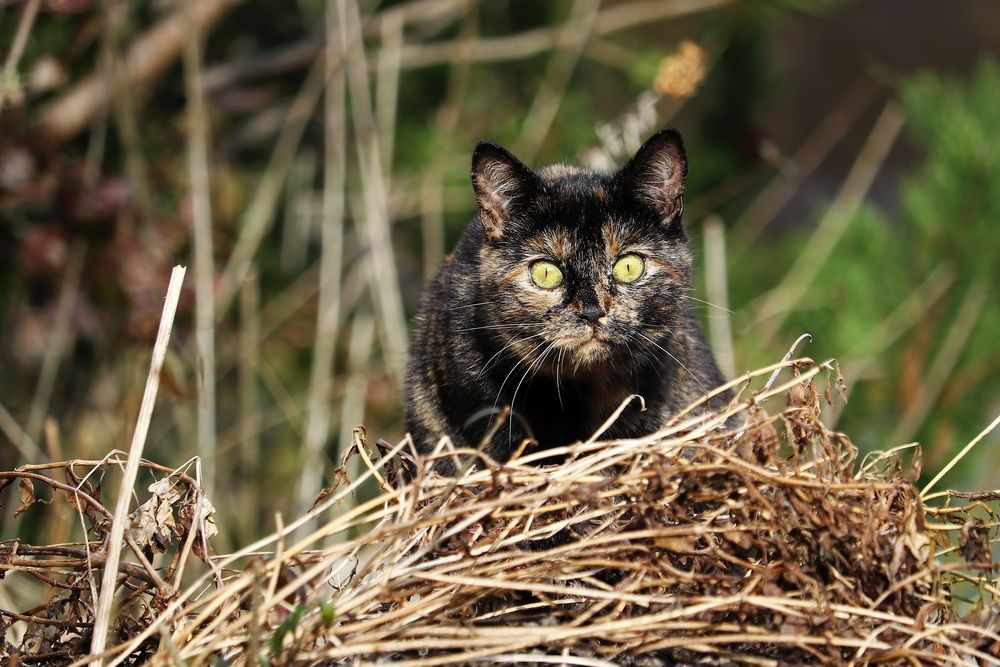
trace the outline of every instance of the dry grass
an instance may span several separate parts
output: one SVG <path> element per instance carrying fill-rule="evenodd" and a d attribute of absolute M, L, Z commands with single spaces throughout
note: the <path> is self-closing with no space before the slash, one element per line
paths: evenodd
<path fill-rule="evenodd" d="M 201 664 L 331 664 L 391 660 L 400 664 L 669 664 L 684 663 L 987 664 L 1000 654 L 1000 606 L 990 543 L 997 540 L 997 492 L 962 495 L 943 491 L 924 498 L 906 477 L 899 451 L 858 459 L 849 438 L 823 427 L 820 408 L 840 379 L 833 366 L 800 358 L 737 379 L 741 398 L 723 413 L 682 414 L 660 432 L 640 440 L 582 443 L 556 451 L 564 460 L 544 465 L 536 452 L 502 465 L 443 445 L 437 456 L 475 456 L 480 463 L 455 480 L 436 475 L 429 459 L 415 459 L 408 442 L 372 448 L 360 429 L 350 454 L 364 461 L 364 473 L 322 493 L 313 511 L 236 553 L 214 557 L 204 540 L 212 534 L 211 514 L 194 479 L 147 462 L 143 465 L 164 479 L 130 520 L 125 539 L 134 553 L 119 566 L 118 611 L 108 663 Z M 70 501 L 88 526 L 89 544 L 30 546 L 17 540 L 3 543 L 0 559 L 8 579 L 31 578 L 46 584 L 24 612 L 1 612 L 20 638 L 3 649 L 25 664 L 87 663 L 95 578 L 107 555 L 101 550 L 112 520 L 94 485 L 79 478 L 82 468 L 98 475 L 121 459 L 26 466 L 0 475 L 0 484 L 21 484 L 21 512 L 35 503 L 35 485 L 52 488 L 58 502 Z M 377 497 L 345 510 L 345 501 L 372 477 L 383 489 Z M 291 534 L 319 518 L 321 528 L 292 544 Z M 754 390 L 778 367 L 786 382 Z M 188 585 L 178 584 L 190 552 L 212 567 L 187 563 Z M 411 483 L 397 482 L 404 462 L 417 470 Z"/>

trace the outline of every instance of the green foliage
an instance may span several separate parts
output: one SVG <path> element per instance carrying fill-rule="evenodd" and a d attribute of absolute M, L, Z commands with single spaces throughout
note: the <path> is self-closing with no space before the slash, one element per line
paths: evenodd
<path fill-rule="evenodd" d="M 1000 280 L 1000 245 L 997 241 L 997 222 L 1000 218 L 1000 144 L 997 140 L 997 114 L 1000 109 L 1000 66 L 993 58 L 983 58 L 967 81 L 948 79 L 929 73 L 919 75 L 903 87 L 902 96 L 910 120 L 912 138 L 926 150 L 925 166 L 902 186 L 901 193 L 903 218 L 914 226 L 921 244 L 915 249 L 926 266 L 942 255 L 963 263 L 968 269 L 967 275 L 987 277 L 995 284 Z"/>
<path fill-rule="evenodd" d="M 269 641 L 269 647 L 273 656 L 280 656 L 283 650 L 283 645 L 285 637 L 290 633 L 294 633 L 306 612 L 310 609 L 311 605 L 306 605 L 300 604 L 295 607 L 274 632 Z"/>
<path fill-rule="evenodd" d="M 919 390 L 926 390 L 936 399 L 915 434 L 932 466 L 940 466 L 993 419 L 1000 396 L 1000 360 L 995 345 L 1000 336 L 1000 312 L 992 294 L 979 311 L 971 310 L 971 322 L 956 319 L 972 288 L 983 290 L 1000 283 L 1000 248 L 996 229 L 1000 214 L 1000 143 L 996 142 L 996 109 L 1000 108 L 1000 64 L 985 57 L 966 81 L 924 72 L 901 85 L 900 95 L 909 121 L 909 137 L 923 152 L 923 165 L 900 182 L 897 209 L 889 213 L 867 205 L 854 217 L 835 250 L 785 324 L 779 339 L 788 342 L 805 330 L 815 335 L 812 345 L 803 352 L 815 357 L 861 358 L 876 349 L 875 378 L 857 381 L 842 427 L 860 443 L 877 449 L 902 444 L 888 441 Z M 778 283 L 808 237 L 798 232 L 759 246 L 732 269 L 734 302 L 750 305 L 761 287 Z M 910 332 L 884 331 L 885 340 L 874 340 L 872 331 L 908 298 L 921 296 L 915 292 L 938 266 L 950 266 L 956 278 L 943 299 L 923 315 Z M 928 376 L 946 339 L 958 327 L 970 327 L 969 336 L 943 384 L 920 386 L 933 381 Z M 753 339 L 752 330 L 743 347 L 755 362 L 764 362 L 776 353 Z M 880 345 L 901 332 L 897 341 L 886 349 Z"/>
<path fill-rule="evenodd" d="M 945 433 L 957 432 L 959 443 L 974 436 L 994 415 L 1000 396 L 1000 359 L 995 346 L 1000 337 L 1000 310 L 997 306 L 995 288 L 1000 282 L 1000 245 L 996 226 L 1000 216 L 1000 144 L 996 139 L 996 112 L 1000 107 L 1000 65 L 993 57 L 983 57 L 967 80 L 950 79 L 927 73 L 914 78 L 904 86 L 901 94 L 911 121 L 911 134 L 927 152 L 925 166 L 901 187 L 902 219 L 914 229 L 913 255 L 920 258 L 919 269 L 924 270 L 939 258 L 947 258 L 960 270 L 954 297 L 943 320 L 945 329 L 957 312 L 959 297 L 973 286 L 989 290 L 986 303 L 963 350 L 962 356 L 947 393 L 948 410 L 937 410 L 930 424 Z"/>
<path fill-rule="evenodd" d="M 899 253 L 898 233 L 878 210 L 869 206 L 858 213 L 838 247 L 836 258 L 825 265 L 818 275 L 803 310 L 791 321 L 790 328 L 814 333 L 815 353 L 821 356 L 839 356 L 849 353 L 870 335 L 873 326 L 888 315 L 908 295 L 914 277 Z"/>

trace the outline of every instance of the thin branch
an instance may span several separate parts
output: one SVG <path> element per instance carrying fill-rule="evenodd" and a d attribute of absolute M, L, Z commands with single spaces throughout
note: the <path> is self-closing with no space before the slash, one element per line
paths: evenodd
<path fill-rule="evenodd" d="M 946 465 L 941 469 L 937 475 L 929 481 L 921 491 L 921 498 L 926 498 L 930 490 L 959 462 L 984 438 L 988 435 L 1000 425 L 1000 414 L 992 422 L 971 441 Z M 963 497 L 963 495 L 957 492 L 950 492 L 957 497 Z M 995 494 L 997 492 L 994 491 L 989 493 Z"/>
<path fill-rule="evenodd" d="M 955 279 L 955 271 L 948 263 L 942 263 L 919 285 L 883 320 L 871 329 L 870 333 L 845 354 L 842 366 L 845 388 L 845 399 L 868 370 L 882 359 L 883 352 L 921 322 L 924 316 L 949 290 Z M 838 402 L 831 407 L 827 417 L 827 423 L 831 428 L 836 425 L 844 409 L 844 403 Z"/>
<path fill-rule="evenodd" d="M 516 153 L 528 164 L 533 162 L 555 119 L 571 79 L 593 29 L 601 0 L 575 0 L 570 16 L 562 28 L 558 46 L 552 55 L 545 73 L 530 107 L 526 113 L 524 125 L 516 144 Z"/>
<path fill-rule="evenodd" d="M 459 58 L 469 62 L 503 62 L 523 59 L 555 48 L 563 38 L 567 23 L 559 26 L 528 30 L 514 35 L 478 39 L 464 53 L 458 54 L 459 42 L 455 40 L 439 41 L 428 44 L 417 44 L 405 45 L 402 50 L 401 62 L 404 69 L 415 69 L 455 62 Z M 716 9 L 732 4 L 733 0 L 636 0 L 607 8 L 598 13 L 594 25 L 594 34 L 601 36 L 640 26 Z"/>
<path fill-rule="evenodd" d="M 37 444 L 19 424 L 4 406 L 0 403 L 0 431 L 19 451 L 24 461 L 41 461 L 45 455 Z"/>
<path fill-rule="evenodd" d="M 778 214 L 843 137 L 855 124 L 862 112 L 867 108 L 881 88 L 873 79 L 863 78 L 852 87 L 808 137 L 791 157 L 791 168 L 781 169 L 768 184 L 744 210 L 733 224 L 739 253 L 746 251 L 766 227 Z"/>
<path fill-rule="evenodd" d="M 209 67 L 205 73 L 206 91 L 212 92 L 234 85 L 282 74 L 288 71 L 308 66 L 324 48 L 325 38 L 318 34 L 299 41 L 267 51 L 257 52 L 235 62 L 228 62 Z M 418 27 L 424 23 L 440 21 L 460 12 L 469 4 L 469 0 L 414 0 L 407 3 L 392 6 L 364 19 L 362 32 L 367 37 L 376 37 L 382 34 L 386 24 L 395 23 L 407 28 Z M 342 62 L 338 55 L 336 63 Z"/>

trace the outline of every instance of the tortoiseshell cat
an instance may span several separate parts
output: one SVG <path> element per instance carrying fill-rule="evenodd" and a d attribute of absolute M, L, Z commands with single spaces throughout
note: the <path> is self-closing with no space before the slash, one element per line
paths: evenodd
<path fill-rule="evenodd" d="M 681 224 L 687 163 L 680 134 L 666 129 L 651 137 L 623 168 L 609 176 L 560 164 L 533 172 L 500 146 L 481 142 L 474 151 L 471 176 L 479 211 L 425 294 L 411 351 L 407 398 L 407 425 L 420 451 L 430 451 L 445 434 L 458 447 L 482 448 L 493 459 L 506 461 L 526 437 L 533 437 L 543 449 L 587 439 L 631 393 L 645 398 L 645 412 L 633 401 L 605 436 L 610 438 L 637 437 L 659 429 L 671 415 L 723 381 L 690 304 L 692 253 Z M 452 458 L 443 458 L 437 468 L 453 475 Z M 515 417 L 496 425 L 509 405 Z"/>

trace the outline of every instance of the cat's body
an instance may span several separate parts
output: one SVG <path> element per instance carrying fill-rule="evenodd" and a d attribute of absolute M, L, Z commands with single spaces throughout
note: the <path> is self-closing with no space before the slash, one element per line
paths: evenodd
<path fill-rule="evenodd" d="M 480 209 L 430 287 L 423 301 L 411 353 L 407 400 L 407 426 L 419 449 L 428 452 L 446 435 L 457 448 L 480 448 L 494 460 L 505 461 L 528 436 L 544 449 L 587 439 L 631 393 L 643 396 L 646 409 L 633 402 L 606 433 L 606 438 L 637 437 L 655 431 L 680 409 L 723 382 L 688 299 L 691 279 L 691 252 L 680 222 L 686 164 L 679 135 L 667 130 L 654 136 L 621 171 L 609 177 L 560 165 L 532 172 L 501 148 L 481 143 L 473 158 L 473 183 Z M 441 459 L 439 469 L 453 472 L 451 458 Z M 504 419 L 508 406 L 514 417 Z"/>

